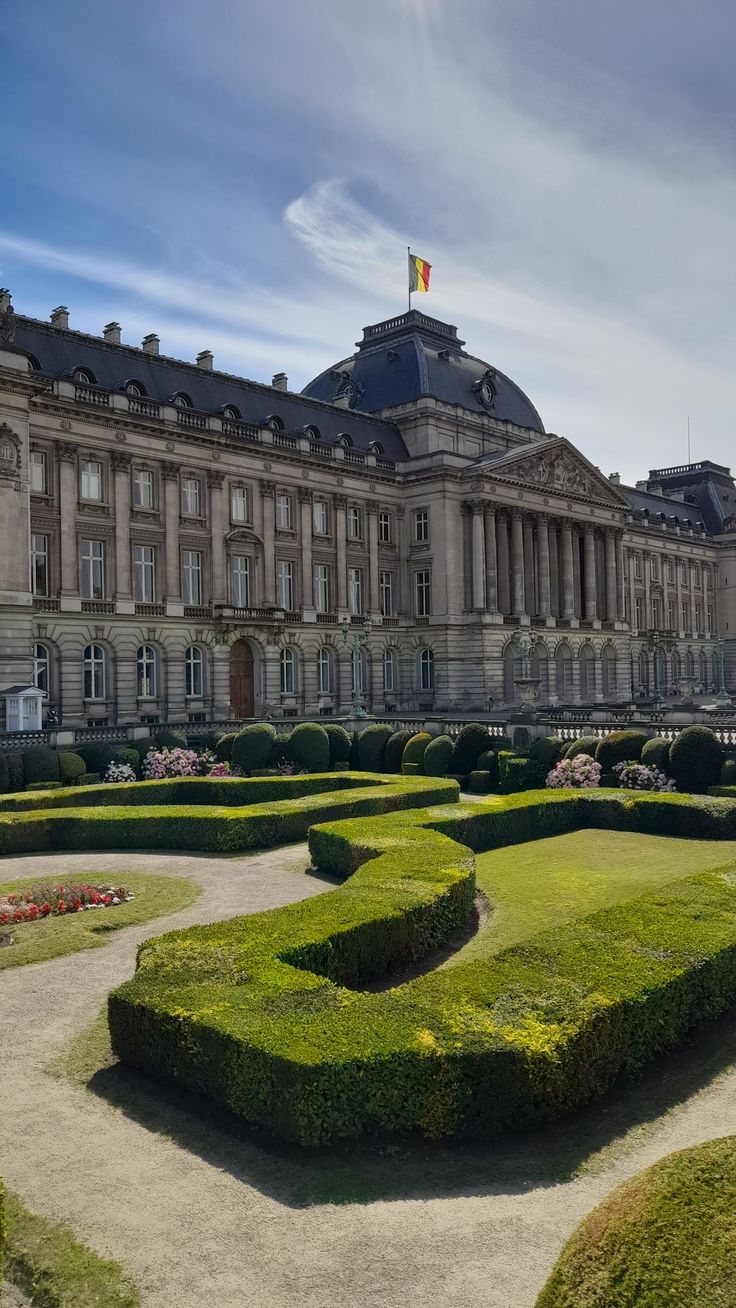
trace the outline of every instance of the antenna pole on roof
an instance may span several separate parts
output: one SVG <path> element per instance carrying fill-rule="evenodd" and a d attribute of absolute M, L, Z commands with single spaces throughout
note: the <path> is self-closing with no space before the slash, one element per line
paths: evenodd
<path fill-rule="evenodd" d="M 691 438 L 690 421 L 690 417 L 688 414 L 687 421 L 687 444 L 688 464 L 692 463 L 691 462 Z"/>

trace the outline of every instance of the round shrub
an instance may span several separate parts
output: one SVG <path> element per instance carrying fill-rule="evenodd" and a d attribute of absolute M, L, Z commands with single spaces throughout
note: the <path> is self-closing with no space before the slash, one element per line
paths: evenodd
<path fill-rule="evenodd" d="M 141 759 L 137 750 L 130 747 L 123 747 L 118 749 L 114 758 L 113 763 L 119 766 L 126 766 L 133 770 L 134 779 L 140 777 L 141 769 Z"/>
<path fill-rule="evenodd" d="M 153 739 L 158 749 L 187 748 L 187 743 L 185 731 L 171 728 L 163 728 L 153 733 Z"/>
<path fill-rule="evenodd" d="M 736 1140 L 733 1136 L 714 1140 L 672 1154 L 620 1185 L 584 1219 L 569 1239 L 536 1303 L 536 1308 L 637 1308 L 646 1305 L 674 1308 L 702 1308 L 736 1303 Z"/>
<path fill-rule="evenodd" d="M 642 749 L 640 759 L 641 763 L 649 767 L 654 767 L 663 772 L 668 772 L 669 766 L 670 742 L 662 737 L 654 737 L 646 741 Z"/>
<path fill-rule="evenodd" d="M 430 734 L 426 732 L 421 732 L 412 735 L 406 744 L 402 756 L 402 770 L 406 764 L 418 767 L 421 773 L 425 752 L 432 738 Z"/>
<path fill-rule="evenodd" d="M 558 737 L 541 737 L 533 741 L 529 748 L 528 753 L 529 758 L 539 763 L 548 771 L 552 769 L 561 757 L 564 749 L 564 741 Z"/>
<path fill-rule="evenodd" d="M 38 782 L 59 780 L 59 756 L 56 751 L 42 745 L 22 752 L 24 785 L 27 786 L 32 783 Z"/>
<path fill-rule="evenodd" d="M 110 742 L 99 741 L 81 744 L 77 746 L 75 752 L 84 760 L 88 772 L 96 772 L 102 775 L 106 772 L 108 765 L 115 760 L 118 753 L 123 747 L 120 742 Z M 151 748 L 151 742 L 147 741 L 146 752 Z M 141 742 L 135 742 L 136 750 Z"/>
<path fill-rule="evenodd" d="M 401 770 L 401 766 L 404 749 L 413 734 L 409 729 L 400 729 L 392 734 L 386 745 L 384 753 L 384 773 L 399 774 Z"/>
<path fill-rule="evenodd" d="M 583 735 L 572 742 L 565 751 L 564 758 L 571 759 L 582 753 L 594 758 L 596 753 L 600 738 L 592 735 L 587 736 Z"/>
<path fill-rule="evenodd" d="M 723 750 L 712 730 L 703 726 L 691 726 L 684 729 L 673 742 L 670 748 L 669 771 L 676 782 L 678 791 L 694 793 L 706 793 L 709 786 L 718 784 L 720 777 L 723 760 Z"/>
<path fill-rule="evenodd" d="M 722 765 L 720 779 L 720 785 L 736 785 L 736 759 L 732 758 L 726 758 Z"/>
<path fill-rule="evenodd" d="M 358 757 L 358 732 L 354 731 L 351 736 L 351 741 L 349 762 L 351 770 L 358 770 L 359 764 Z"/>
<path fill-rule="evenodd" d="M 189 745 L 190 748 L 195 748 L 200 752 L 214 753 L 217 743 L 220 738 L 220 733 L 211 731 L 190 740 Z"/>
<path fill-rule="evenodd" d="M 425 775 L 429 776 L 440 777 L 447 775 L 452 757 L 454 747 L 452 739 L 446 735 L 441 735 L 432 739 L 426 749 L 423 762 Z"/>
<path fill-rule="evenodd" d="M 232 754 L 233 744 L 236 738 L 236 733 L 228 733 L 219 737 L 216 743 L 213 751 L 216 762 L 230 762 Z"/>
<path fill-rule="evenodd" d="M 236 735 L 231 752 L 231 763 L 244 773 L 249 773 L 252 769 L 266 767 L 277 734 L 275 728 L 269 723 L 255 723 L 246 727 Z"/>
<path fill-rule="evenodd" d="M 351 741 L 349 733 L 338 723 L 324 722 L 322 725 L 328 736 L 330 747 L 330 764 L 333 768 L 337 763 L 348 764 L 350 759 Z"/>
<path fill-rule="evenodd" d="M 0 754 L 0 793 L 4 793 L 8 791 L 10 787 L 9 778 L 9 770 L 6 756 Z"/>
<path fill-rule="evenodd" d="M 648 738 L 645 732 L 634 729 L 627 729 L 610 733 L 602 738 L 597 744 L 595 759 L 601 766 L 603 773 L 612 773 L 616 764 L 628 761 L 637 761 Z"/>
<path fill-rule="evenodd" d="M 6 754 L 6 762 L 8 770 L 8 788 L 10 792 L 16 792 L 24 789 L 23 764 L 22 754 L 18 751 L 13 751 Z"/>
<path fill-rule="evenodd" d="M 66 785 L 73 785 L 78 782 L 78 778 L 82 776 L 86 771 L 86 764 L 79 754 L 73 752 L 63 751 L 59 753 L 59 764 L 60 780 Z"/>
<path fill-rule="evenodd" d="M 330 751 L 329 739 L 323 727 L 317 723 L 303 723 L 294 728 L 290 738 L 290 751 L 294 762 L 311 773 L 325 772 L 329 770 Z"/>
<path fill-rule="evenodd" d="M 291 748 L 291 732 L 279 733 L 274 742 L 269 756 L 268 767 L 278 770 L 279 767 L 293 760 Z"/>
<path fill-rule="evenodd" d="M 480 753 L 488 749 L 491 741 L 487 728 L 483 725 L 478 723 L 470 723 L 462 728 L 454 743 L 453 754 L 449 771 L 454 775 L 468 775 L 476 766 L 477 759 Z"/>
<path fill-rule="evenodd" d="M 383 762 L 386 745 L 392 734 L 392 728 L 385 724 L 376 723 L 368 726 L 358 733 L 358 766 L 361 771 L 381 772 L 383 768 Z"/>

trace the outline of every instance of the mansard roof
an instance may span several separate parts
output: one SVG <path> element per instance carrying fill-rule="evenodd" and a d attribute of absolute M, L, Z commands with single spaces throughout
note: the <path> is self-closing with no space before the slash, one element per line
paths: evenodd
<path fill-rule="evenodd" d="M 354 448 L 365 451 L 376 441 L 388 459 L 402 460 L 408 456 L 401 434 L 393 423 L 363 412 L 355 412 L 297 393 L 282 390 L 250 380 L 153 353 L 16 314 L 14 345 L 30 354 L 41 375 L 55 379 L 70 378 L 76 368 L 87 370 L 95 384 L 111 391 L 122 391 L 130 381 L 140 384 L 148 397 L 161 403 L 172 402 L 175 394 L 187 394 L 195 410 L 218 415 L 225 406 L 234 406 L 244 422 L 260 425 L 275 417 L 287 431 L 301 431 L 306 427 L 316 427 L 322 440 L 333 444 L 345 434 Z"/>

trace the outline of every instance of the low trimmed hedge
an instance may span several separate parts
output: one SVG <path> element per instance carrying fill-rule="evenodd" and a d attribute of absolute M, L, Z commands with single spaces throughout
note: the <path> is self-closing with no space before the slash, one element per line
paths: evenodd
<path fill-rule="evenodd" d="M 474 882 L 471 852 L 584 827 L 733 839 L 736 835 L 736 802 L 678 795 L 580 792 L 530 792 L 483 802 L 313 825 L 308 837 L 314 864 L 351 878 L 334 892 L 284 908 L 172 933 L 142 945 L 135 976 L 109 996 L 109 1017 L 114 1051 L 122 1060 L 208 1096 L 279 1136 L 310 1146 L 358 1135 L 417 1129 L 429 1137 L 464 1135 L 479 1138 L 549 1120 L 604 1092 L 623 1070 L 633 1070 L 674 1045 L 698 1022 L 714 1017 L 736 998 L 736 902 L 731 871 L 717 867 L 538 935 L 492 958 L 459 964 L 380 992 L 359 991 L 384 970 L 424 955 L 470 912 Z"/>
<path fill-rule="evenodd" d="M 502 794 L 508 794 L 537 789 L 544 786 L 548 770 L 542 762 L 535 758 L 514 755 L 508 752 L 503 751 L 498 754 L 499 766 L 499 787 Z"/>

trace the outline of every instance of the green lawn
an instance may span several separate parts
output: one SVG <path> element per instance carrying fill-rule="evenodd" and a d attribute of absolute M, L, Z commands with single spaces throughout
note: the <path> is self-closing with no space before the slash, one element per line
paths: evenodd
<path fill-rule="evenodd" d="M 102 910 L 80 912 L 66 917 L 50 917 L 39 921 L 2 928 L 11 931 L 15 941 L 13 945 L 0 948 L 0 969 L 47 960 L 76 951 L 104 945 L 110 932 L 182 910 L 192 904 L 199 896 L 201 889 L 194 881 L 184 878 L 123 873 L 97 873 L 85 871 L 76 878 L 65 876 L 64 880 L 78 879 L 92 884 L 123 885 L 136 895 L 132 901 Z M 0 894 L 16 891 L 44 880 L 60 880 L 50 872 L 46 878 L 34 877 L 0 883 Z"/>
<path fill-rule="evenodd" d="M 489 900 L 492 911 L 486 924 L 446 965 L 489 956 L 536 933 L 631 898 L 680 877 L 736 862 L 736 841 L 715 841 L 675 838 L 593 829 L 583 829 L 568 834 L 503 848 L 477 856 L 477 884 Z"/>

